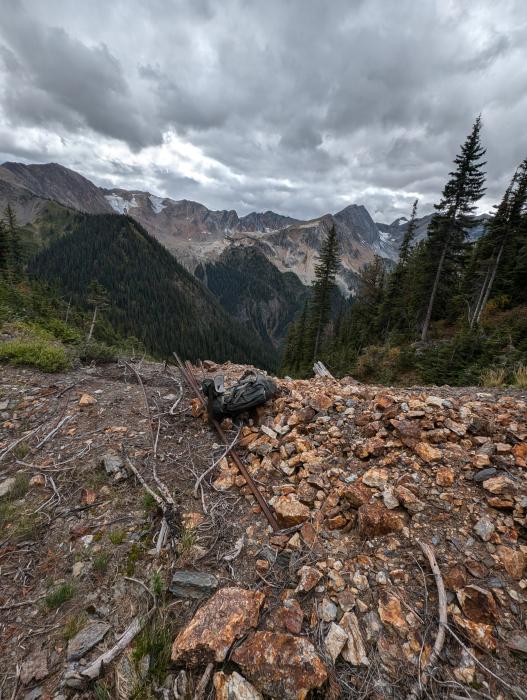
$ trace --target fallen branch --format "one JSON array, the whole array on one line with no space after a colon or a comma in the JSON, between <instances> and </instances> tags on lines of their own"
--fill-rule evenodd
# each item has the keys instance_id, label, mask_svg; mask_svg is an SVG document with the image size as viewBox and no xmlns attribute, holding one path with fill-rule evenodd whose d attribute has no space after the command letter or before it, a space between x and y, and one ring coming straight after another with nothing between
<instances>
[{"instance_id":1,"label":"fallen branch","mask_svg":"<svg viewBox=\"0 0 527 700\"><path fill-rule=\"evenodd\" d=\"M208 684L214 667L214 663L209 663L206 668L198 684L197 684L195 692L193 696L193 700L204 700L206 688Z\"/></svg>"},{"instance_id":2,"label":"fallen branch","mask_svg":"<svg viewBox=\"0 0 527 700\"><path fill-rule=\"evenodd\" d=\"M47 596L43 595L35 599L28 600L14 603L6 605L0 606L0 610L2 611L11 609L35 604Z\"/></svg>"},{"instance_id":3,"label":"fallen branch","mask_svg":"<svg viewBox=\"0 0 527 700\"><path fill-rule=\"evenodd\" d=\"M144 627L154 610L153 607L143 618L136 617L124 632L114 646L100 656L86 668L80 672L80 678L92 681L96 680L101 674L105 666L109 664L122 653L137 635Z\"/></svg>"},{"instance_id":4,"label":"fallen branch","mask_svg":"<svg viewBox=\"0 0 527 700\"><path fill-rule=\"evenodd\" d=\"M431 673L438 659L443 647L445 639L445 633L448 623L446 592L441 572L437 563L433 547L423 542L418 542L421 549L428 560L431 569L434 575L438 596L439 623L437 635L434 644L433 648L428 660L419 675L417 680L409 694L406 700L417 700L423 693Z\"/></svg>"},{"instance_id":5,"label":"fallen branch","mask_svg":"<svg viewBox=\"0 0 527 700\"><path fill-rule=\"evenodd\" d=\"M58 430L70 421L73 417L73 415L66 415L57 425L57 426L48 433L33 450L34 453L41 448L49 439L55 435Z\"/></svg>"},{"instance_id":6,"label":"fallen branch","mask_svg":"<svg viewBox=\"0 0 527 700\"><path fill-rule=\"evenodd\" d=\"M221 461L232 450L238 439L242 427L241 424L238 428L236 435L230 444L226 448L223 452L220 457L213 461L212 465L204 472L200 475L196 482L194 486L193 493L194 497L196 498L198 494L198 489L202 481Z\"/></svg>"}]
</instances>

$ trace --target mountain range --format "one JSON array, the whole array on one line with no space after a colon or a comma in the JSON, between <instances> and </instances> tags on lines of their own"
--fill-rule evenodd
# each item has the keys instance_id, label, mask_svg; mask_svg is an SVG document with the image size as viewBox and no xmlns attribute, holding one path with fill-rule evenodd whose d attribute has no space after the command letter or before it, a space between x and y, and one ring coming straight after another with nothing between
<instances>
[{"instance_id":1,"label":"mountain range","mask_svg":"<svg viewBox=\"0 0 527 700\"><path fill-rule=\"evenodd\" d=\"M395 263L407 223L403 217L390 224L376 223L363 205L351 204L335 214L326 213L312 220L299 220L270 211L239 216L235 210L213 211L198 202L161 197L145 191L101 188L80 174L56 163L27 165L21 163L7 162L0 166L0 208L10 203L25 230L27 246L32 253L60 235L59 229L66 229L72 212L128 215L164 246L188 271L200 278L218 298L230 314L257 331L264 341L277 347L283 339L288 324L304 303L308 286L314 279L314 270L321 244L329 227L336 226L342 263L336 281L344 298L353 294L361 268L379 254L389 266ZM424 238L432 214L418 219L417 239Z\"/></svg>"}]
</instances>

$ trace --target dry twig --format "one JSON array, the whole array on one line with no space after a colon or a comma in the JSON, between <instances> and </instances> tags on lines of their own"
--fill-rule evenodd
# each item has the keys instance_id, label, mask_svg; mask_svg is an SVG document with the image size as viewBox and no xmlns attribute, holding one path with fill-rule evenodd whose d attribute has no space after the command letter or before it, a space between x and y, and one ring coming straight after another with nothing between
<instances>
[{"instance_id":1,"label":"dry twig","mask_svg":"<svg viewBox=\"0 0 527 700\"><path fill-rule=\"evenodd\" d=\"M445 631L448 623L446 593L442 576L435 555L433 547L423 542L418 542L421 549L428 560L435 579L438 595L439 624L437 634L431 654L425 666L420 673L418 679L407 696L407 700L417 700L423 693L431 672L436 664L443 647L445 639Z\"/></svg>"}]
</instances>

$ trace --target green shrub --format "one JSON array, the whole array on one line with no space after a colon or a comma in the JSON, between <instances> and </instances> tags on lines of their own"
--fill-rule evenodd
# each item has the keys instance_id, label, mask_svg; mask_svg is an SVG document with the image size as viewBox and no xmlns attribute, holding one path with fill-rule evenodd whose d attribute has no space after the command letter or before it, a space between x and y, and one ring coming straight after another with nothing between
<instances>
[{"instance_id":1,"label":"green shrub","mask_svg":"<svg viewBox=\"0 0 527 700\"><path fill-rule=\"evenodd\" d=\"M117 359L117 349L98 341L90 341L89 343L85 342L78 345L76 351L79 358L82 362L111 363Z\"/></svg>"},{"instance_id":2,"label":"green shrub","mask_svg":"<svg viewBox=\"0 0 527 700\"><path fill-rule=\"evenodd\" d=\"M19 338L4 342L0 346L0 361L6 361L14 365L25 365L32 366L42 371L51 373L67 369L70 365L70 359L64 346L38 338Z\"/></svg>"},{"instance_id":3,"label":"green shrub","mask_svg":"<svg viewBox=\"0 0 527 700\"><path fill-rule=\"evenodd\" d=\"M80 333L71 326L60 319L56 318L51 318L45 322L45 328L52 334L54 338L65 343L69 343L78 342L81 338Z\"/></svg>"}]
</instances>

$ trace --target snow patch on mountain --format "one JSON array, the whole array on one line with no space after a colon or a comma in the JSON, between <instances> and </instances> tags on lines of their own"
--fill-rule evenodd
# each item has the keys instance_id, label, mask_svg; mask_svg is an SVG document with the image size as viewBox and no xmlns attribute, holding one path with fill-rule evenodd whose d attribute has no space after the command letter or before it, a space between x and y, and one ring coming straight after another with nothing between
<instances>
[{"instance_id":1,"label":"snow patch on mountain","mask_svg":"<svg viewBox=\"0 0 527 700\"><path fill-rule=\"evenodd\" d=\"M163 203L165 199L155 195L149 194L148 196L154 213L159 214L162 210L166 208L167 205Z\"/></svg>"},{"instance_id":2,"label":"snow patch on mountain","mask_svg":"<svg viewBox=\"0 0 527 700\"><path fill-rule=\"evenodd\" d=\"M126 214L129 209L138 206L134 195L132 195L132 199L129 201L123 197L119 195L115 194L109 194L104 196L116 213L122 214Z\"/></svg>"}]
</instances>

